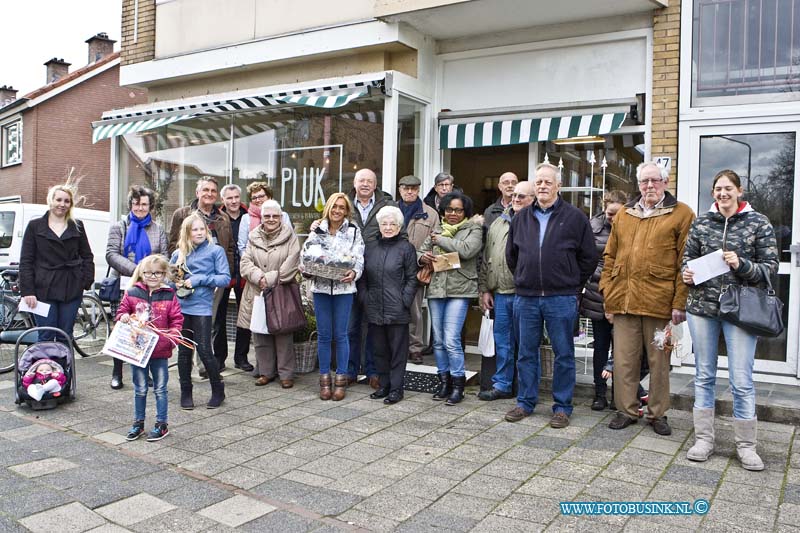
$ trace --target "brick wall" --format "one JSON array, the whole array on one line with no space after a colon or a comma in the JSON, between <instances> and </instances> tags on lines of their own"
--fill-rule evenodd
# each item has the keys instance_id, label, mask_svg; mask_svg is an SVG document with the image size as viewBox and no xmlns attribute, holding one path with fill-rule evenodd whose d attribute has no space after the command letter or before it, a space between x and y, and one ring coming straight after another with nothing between
<instances>
[{"instance_id":1,"label":"brick wall","mask_svg":"<svg viewBox=\"0 0 800 533\"><path fill-rule=\"evenodd\" d=\"M654 11L653 42L653 83L652 106L652 157L672 156L672 164L670 176L670 189L674 192L676 188L676 178L678 142L679 61L680 42L680 1L672 1L669 7Z\"/></svg>"},{"instance_id":2,"label":"brick wall","mask_svg":"<svg viewBox=\"0 0 800 533\"><path fill-rule=\"evenodd\" d=\"M121 52L122 64L124 65L153 60L155 51L155 26L156 8L154 0L123 0L122 7ZM134 24L135 2L138 2L138 25ZM134 42L134 30L136 26L136 42Z\"/></svg>"}]
</instances>

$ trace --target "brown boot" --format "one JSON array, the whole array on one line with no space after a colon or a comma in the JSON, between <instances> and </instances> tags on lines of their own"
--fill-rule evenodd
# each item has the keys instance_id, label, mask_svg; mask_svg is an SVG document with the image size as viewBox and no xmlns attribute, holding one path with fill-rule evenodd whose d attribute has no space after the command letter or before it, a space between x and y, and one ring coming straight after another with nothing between
<instances>
[{"instance_id":1,"label":"brown boot","mask_svg":"<svg viewBox=\"0 0 800 533\"><path fill-rule=\"evenodd\" d=\"M321 400L330 400L332 395L331 384L331 378L330 374L321 374L319 379L320 391L319 396Z\"/></svg>"},{"instance_id":2,"label":"brown boot","mask_svg":"<svg viewBox=\"0 0 800 533\"><path fill-rule=\"evenodd\" d=\"M336 374L334 382L334 388L332 396L332 401L339 401L345 398L346 393L346 389L348 382L348 378L346 375Z\"/></svg>"}]
</instances>

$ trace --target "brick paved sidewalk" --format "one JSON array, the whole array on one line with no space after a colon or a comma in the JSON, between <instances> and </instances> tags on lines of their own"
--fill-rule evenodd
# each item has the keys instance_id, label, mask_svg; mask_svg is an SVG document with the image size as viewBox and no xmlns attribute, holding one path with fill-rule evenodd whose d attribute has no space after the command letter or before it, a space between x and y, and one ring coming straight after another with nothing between
<instances>
[{"instance_id":1,"label":"brick paved sidewalk","mask_svg":"<svg viewBox=\"0 0 800 533\"><path fill-rule=\"evenodd\" d=\"M642 423L617 432L606 428L611 412L595 413L585 405L577 406L569 428L549 429L550 401L542 402L534 415L514 425L501 420L513 401L479 402L473 392L459 406L447 407L423 394L408 393L404 401L391 407L367 397L372 390L362 384L351 388L343 403L318 401L315 374L300 377L294 389L284 390L276 384L256 388L251 377L240 372L225 372L227 399L220 410L179 410L177 373L170 372L170 435L158 443L124 441L131 417L133 396L127 368L125 390L110 390L108 358L78 360L78 400L52 411L34 412L14 406L11 375L0 376L0 531L282 531L391 530L402 531L642 531L789 531L800 527L800 453L793 453L795 426L761 423L759 449L768 469L761 473L743 471L735 458L730 421L717 423L718 452L708 463L696 464L684 459L691 439L690 412L670 411L673 436L660 438ZM711 501L708 515L641 517L618 516L582 518L561 515L559 501L692 501L700 497ZM208 382L195 383L195 403L202 407L210 394ZM148 397L148 430L153 421L154 400Z\"/></svg>"}]
</instances>

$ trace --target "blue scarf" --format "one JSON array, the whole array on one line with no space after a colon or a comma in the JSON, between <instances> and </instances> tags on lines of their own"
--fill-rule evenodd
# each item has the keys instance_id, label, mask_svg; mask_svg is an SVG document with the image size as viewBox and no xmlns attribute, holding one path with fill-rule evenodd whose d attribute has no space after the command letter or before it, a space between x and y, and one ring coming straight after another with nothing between
<instances>
[{"instance_id":1,"label":"blue scarf","mask_svg":"<svg viewBox=\"0 0 800 533\"><path fill-rule=\"evenodd\" d=\"M147 236L145 228L151 223L151 216L149 213L144 219L139 219L131 212L128 216L128 228L123 247L123 255L127 257L132 251L135 255L134 263L138 264L143 259L151 254L151 245Z\"/></svg>"},{"instance_id":2,"label":"blue scarf","mask_svg":"<svg viewBox=\"0 0 800 533\"><path fill-rule=\"evenodd\" d=\"M404 218L404 228L407 227L411 220L418 219L427 219L428 215L424 210L422 200L419 197L415 202L408 204L403 201L399 201L399 206Z\"/></svg>"}]
</instances>

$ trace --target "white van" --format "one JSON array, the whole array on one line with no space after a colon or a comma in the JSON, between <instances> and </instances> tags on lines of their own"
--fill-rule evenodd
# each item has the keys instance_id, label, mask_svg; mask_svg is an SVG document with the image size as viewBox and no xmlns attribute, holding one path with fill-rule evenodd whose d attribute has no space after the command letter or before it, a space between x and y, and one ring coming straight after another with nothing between
<instances>
[{"instance_id":1,"label":"white van","mask_svg":"<svg viewBox=\"0 0 800 533\"><path fill-rule=\"evenodd\" d=\"M0 269L9 267L14 268L18 267L20 259L22 239L26 228L31 219L41 217L48 209L48 205L21 203L12 201L7 203L0 202ZM100 281L106 276L107 264L105 256L109 227L109 212L75 208L72 216L82 221L94 256L95 270L95 281Z\"/></svg>"}]
</instances>

